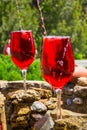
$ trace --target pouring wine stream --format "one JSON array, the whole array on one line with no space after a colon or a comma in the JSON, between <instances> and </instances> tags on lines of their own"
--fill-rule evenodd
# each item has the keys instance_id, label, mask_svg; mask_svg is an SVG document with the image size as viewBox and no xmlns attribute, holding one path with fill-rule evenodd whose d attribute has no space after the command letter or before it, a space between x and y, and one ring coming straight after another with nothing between
<instances>
[{"instance_id":1,"label":"pouring wine stream","mask_svg":"<svg viewBox=\"0 0 87 130\"><path fill-rule=\"evenodd\" d=\"M57 119L62 119L61 105L61 96L62 90L61 89L57 89L56 91L57 99L57 104L56 108L57 112ZM41 26L44 31L43 34L43 36L47 36L47 32L45 26L44 19L40 5L40 1L38 0L37 1L37 5L39 10L41 22L43 24Z\"/></svg>"}]
</instances>

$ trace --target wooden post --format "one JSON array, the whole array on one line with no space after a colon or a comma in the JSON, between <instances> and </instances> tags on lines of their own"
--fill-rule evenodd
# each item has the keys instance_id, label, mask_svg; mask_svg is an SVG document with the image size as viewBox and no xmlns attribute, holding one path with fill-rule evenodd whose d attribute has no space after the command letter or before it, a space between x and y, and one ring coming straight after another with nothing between
<instances>
[{"instance_id":1,"label":"wooden post","mask_svg":"<svg viewBox=\"0 0 87 130\"><path fill-rule=\"evenodd\" d=\"M5 107L4 100L0 100L0 130L7 130L6 120L5 111Z\"/></svg>"}]
</instances>

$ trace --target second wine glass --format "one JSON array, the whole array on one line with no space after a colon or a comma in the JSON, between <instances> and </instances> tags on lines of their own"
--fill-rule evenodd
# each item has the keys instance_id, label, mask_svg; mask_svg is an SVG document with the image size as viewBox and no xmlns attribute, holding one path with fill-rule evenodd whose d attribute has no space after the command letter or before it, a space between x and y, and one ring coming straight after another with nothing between
<instances>
[{"instance_id":1,"label":"second wine glass","mask_svg":"<svg viewBox=\"0 0 87 130\"><path fill-rule=\"evenodd\" d=\"M34 42L33 35L31 30L27 31L28 30L18 30L20 31L15 31L11 32L10 44L11 58L14 64L19 67L22 71L23 76L24 80L24 87L25 91L27 89L26 86L26 72L30 64L34 61L35 53L35 47Z\"/></svg>"},{"instance_id":2,"label":"second wine glass","mask_svg":"<svg viewBox=\"0 0 87 130\"><path fill-rule=\"evenodd\" d=\"M58 120L58 118L62 118L61 109L61 93L62 89L66 83L70 80L71 80L74 69L74 57L72 48L70 38L69 36L44 36L43 39L42 43L43 45L42 44L41 59L41 70L43 78L50 84L51 84L53 88L56 91L57 95L57 112L58 112L59 109L59 113L57 113L57 118Z\"/></svg>"}]
</instances>

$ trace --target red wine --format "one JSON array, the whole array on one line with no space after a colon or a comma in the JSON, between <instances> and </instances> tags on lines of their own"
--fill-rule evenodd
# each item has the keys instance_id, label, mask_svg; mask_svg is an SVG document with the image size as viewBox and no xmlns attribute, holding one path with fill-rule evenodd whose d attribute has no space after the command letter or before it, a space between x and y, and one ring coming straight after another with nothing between
<instances>
[{"instance_id":1,"label":"red wine","mask_svg":"<svg viewBox=\"0 0 87 130\"><path fill-rule=\"evenodd\" d=\"M3 130L2 123L1 121L0 124L0 130Z\"/></svg>"},{"instance_id":2,"label":"red wine","mask_svg":"<svg viewBox=\"0 0 87 130\"><path fill-rule=\"evenodd\" d=\"M21 30L23 31L13 31L11 34L10 48L11 50L11 58L15 65L16 64L22 71L22 69L26 69L34 60L35 52L34 40L33 39L32 33L31 31L27 31Z\"/></svg>"},{"instance_id":3,"label":"red wine","mask_svg":"<svg viewBox=\"0 0 87 130\"><path fill-rule=\"evenodd\" d=\"M72 48L71 44L70 39L69 37L65 37L51 36L46 36L44 37L43 38L43 43L41 55L41 69L42 75L46 81L52 85L55 89L62 89L67 82L72 78L72 74L74 70L74 57Z\"/></svg>"}]
</instances>

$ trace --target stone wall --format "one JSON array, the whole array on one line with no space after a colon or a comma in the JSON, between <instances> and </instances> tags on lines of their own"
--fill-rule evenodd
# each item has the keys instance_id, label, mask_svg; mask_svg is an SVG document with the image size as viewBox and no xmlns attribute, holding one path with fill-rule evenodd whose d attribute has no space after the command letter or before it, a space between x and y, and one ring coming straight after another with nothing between
<instances>
[{"instance_id":1,"label":"stone wall","mask_svg":"<svg viewBox=\"0 0 87 130\"><path fill-rule=\"evenodd\" d=\"M7 130L84 130L82 129L87 130L87 84L87 78L81 78L77 79L74 79L65 86L62 92L62 103L61 101L62 107L62 113L63 119L61 120L56 120L56 104L57 100L56 95L51 87L48 83L40 81L27 81L27 91L24 90L23 85L23 81L11 81L13 82L1 81L0 84L0 89L1 93L5 99L4 100L5 107L5 111L7 126Z\"/></svg>"},{"instance_id":2,"label":"stone wall","mask_svg":"<svg viewBox=\"0 0 87 130\"><path fill-rule=\"evenodd\" d=\"M73 78L74 79L70 82L64 87L62 97L63 101L63 105L62 107L69 110L80 113L84 113L87 114L87 78L83 77L79 78L77 80Z\"/></svg>"}]
</instances>

